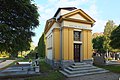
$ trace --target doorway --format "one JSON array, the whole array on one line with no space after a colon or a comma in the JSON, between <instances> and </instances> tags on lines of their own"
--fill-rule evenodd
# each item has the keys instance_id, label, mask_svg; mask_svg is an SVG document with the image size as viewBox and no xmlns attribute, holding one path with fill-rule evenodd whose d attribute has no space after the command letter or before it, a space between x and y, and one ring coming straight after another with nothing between
<instances>
[{"instance_id":1,"label":"doorway","mask_svg":"<svg viewBox=\"0 0 120 80\"><path fill-rule=\"evenodd\" d=\"M80 51L81 47L80 49L81 45L82 44L74 44L74 61L76 62L80 62L80 53L81 49Z\"/></svg>"}]
</instances>

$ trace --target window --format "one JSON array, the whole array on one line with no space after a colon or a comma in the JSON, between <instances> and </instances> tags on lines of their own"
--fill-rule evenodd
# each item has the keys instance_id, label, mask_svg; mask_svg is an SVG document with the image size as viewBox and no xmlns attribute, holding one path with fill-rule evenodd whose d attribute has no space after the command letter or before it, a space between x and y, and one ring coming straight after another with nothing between
<instances>
[{"instance_id":1,"label":"window","mask_svg":"<svg viewBox=\"0 0 120 80\"><path fill-rule=\"evenodd\" d=\"M81 41L80 36L81 38L80 34L81 36L81 32L79 31L74 31L74 41Z\"/></svg>"}]
</instances>

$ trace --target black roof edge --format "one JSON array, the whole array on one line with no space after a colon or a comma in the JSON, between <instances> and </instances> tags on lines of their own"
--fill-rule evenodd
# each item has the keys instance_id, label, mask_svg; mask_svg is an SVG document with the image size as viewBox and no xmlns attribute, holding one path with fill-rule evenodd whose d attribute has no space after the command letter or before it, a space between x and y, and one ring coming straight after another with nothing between
<instances>
[{"instance_id":1,"label":"black roof edge","mask_svg":"<svg viewBox=\"0 0 120 80\"><path fill-rule=\"evenodd\" d=\"M54 17L56 17L58 13L59 13L61 9L72 9L73 10L78 8L74 7L61 7L63 8L58 8L57 12L55 13Z\"/></svg>"}]
</instances>

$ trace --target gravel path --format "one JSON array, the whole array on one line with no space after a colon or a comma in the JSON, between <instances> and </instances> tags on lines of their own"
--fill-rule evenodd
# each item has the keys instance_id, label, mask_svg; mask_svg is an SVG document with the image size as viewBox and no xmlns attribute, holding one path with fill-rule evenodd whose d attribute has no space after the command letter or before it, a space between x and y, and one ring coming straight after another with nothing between
<instances>
[{"instance_id":1,"label":"gravel path","mask_svg":"<svg viewBox=\"0 0 120 80\"><path fill-rule=\"evenodd\" d=\"M0 63L0 69L5 67L14 62L16 60L7 60L5 61Z\"/></svg>"},{"instance_id":2,"label":"gravel path","mask_svg":"<svg viewBox=\"0 0 120 80\"><path fill-rule=\"evenodd\" d=\"M119 77L120 79L120 74L109 72L110 73L105 73L92 75L84 76L78 77L68 78L65 80L120 80Z\"/></svg>"}]
</instances>

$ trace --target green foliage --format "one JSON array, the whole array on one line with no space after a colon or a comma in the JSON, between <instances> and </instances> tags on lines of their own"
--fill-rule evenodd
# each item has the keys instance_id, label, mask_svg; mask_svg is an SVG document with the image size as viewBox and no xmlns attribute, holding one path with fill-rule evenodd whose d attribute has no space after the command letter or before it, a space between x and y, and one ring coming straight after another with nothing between
<instances>
[{"instance_id":1,"label":"green foliage","mask_svg":"<svg viewBox=\"0 0 120 80\"><path fill-rule=\"evenodd\" d=\"M37 46L33 51L32 49L28 55L27 53L27 57L30 58L35 58L35 56L37 52Z\"/></svg>"},{"instance_id":2,"label":"green foliage","mask_svg":"<svg viewBox=\"0 0 120 80\"><path fill-rule=\"evenodd\" d=\"M52 67L44 61L41 61L40 64L41 68L40 66L41 72L49 72L49 70L52 70Z\"/></svg>"},{"instance_id":3,"label":"green foliage","mask_svg":"<svg viewBox=\"0 0 120 80\"><path fill-rule=\"evenodd\" d=\"M31 37L35 35L33 31L31 31L39 25L38 17L39 15L37 11L37 8L34 3L33 5L31 2L33 0L0 0L0 51L5 51L9 53L11 57L17 57L19 51L24 51L29 50L30 46L30 42L32 42L32 41Z\"/></svg>"},{"instance_id":4,"label":"green foliage","mask_svg":"<svg viewBox=\"0 0 120 80\"><path fill-rule=\"evenodd\" d=\"M110 33L115 29L115 25L113 21L111 20L109 20L106 24L104 31L104 35L106 36L110 36L111 34Z\"/></svg>"},{"instance_id":5,"label":"green foliage","mask_svg":"<svg viewBox=\"0 0 120 80\"><path fill-rule=\"evenodd\" d=\"M112 48L116 49L120 49L120 24L116 29L115 28L111 34L110 38L111 40L110 44Z\"/></svg>"},{"instance_id":6,"label":"green foliage","mask_svg":"<svg viewBox=\"0 0 120 80\"><path fill-rule=\"evenodd\" d=\"M5 52L0 52L0 58L5 58L9 56L9 54Z\"/></svg>"},{"instance_id":7,"label":"green foliage","mask_svg":"<svg viewBox=\"0 0 120 80\"><path fill-rule=\"evenodd\" d=\"M99 36L95 38L94 37L92 41L93 45L93 49L96 49L100 52L105 52L104 47L103 49L104 40L104 36Z\"/></svg>"},{"instance_id":8,"label":"green foliage","mask_svg":"<svg viewBox=\"0 0 120 80\"><path fill-rule=\"evenodd\" d=\"M111 40L110 39L111 33L116 27L116 26L112 20L109 20L106 24L104 31L104 35L105 39L104 42L104 46L103 46L105 50L109 49L107 50L112 51L113 50L109 44Z\"/></svg>"},{"instance_id":9,"label":"green foliage","mask_svg":"<svg viewBox=\"0 0 120 80\"><path fill-rule=\"evenodd\" d=\"M45 57L45 44L44 35L43 33L39 40L38 45L38 52L40 55L40 57Z\"/></svg>"}]
</instances>

